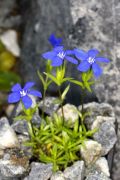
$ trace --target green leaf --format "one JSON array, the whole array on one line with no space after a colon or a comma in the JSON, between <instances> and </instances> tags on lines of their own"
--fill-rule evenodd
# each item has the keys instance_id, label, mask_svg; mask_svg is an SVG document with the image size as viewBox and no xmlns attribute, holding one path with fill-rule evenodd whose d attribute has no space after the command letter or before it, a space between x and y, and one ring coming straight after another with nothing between
<instances>
[{"instance_id":1,"label":"green leaf","mask_svg":"<svg viewBox=\"0 0 120 180\"><path fill-rule=\"evenodd\" d=\"M62 100L64 100L66 95L68 92L70 88L70 85L68 85L65 89L61 96Z\"/></svg>"},{"instance_id":2,"label":"green leaf","mask_svg":"<svg viewBox=\"0 0 120 180\"><path fill-rule=\"evenodd\" d=\"M82 82L75 80L70 79L72 80L69 81L77 85L78 85L83 88L84 86Z\"/></svg>"},{"instance_id":3,"label":"green leaf","mask_svg":"<svg viewBox=\"0 0 120 180\"><path fill-rule=\"evenodd\" d=\"M37 72L38 76L41 81L43 85L44 86L45 86L45 82L43 77L39 71L39 69Z\"/></svg>"},{"instance_id":4,"label":"green leaf","mask_svg":"<svg viewBox=\"0 0 120 180\"><path fill-rule=\"evenodd\" d=\"M25 120L26 118L26 116L24 115L20 115L14 118L15 121L20 120Z\"/></svg>"},{"instance_id":5,"label":"green leaf","mask_svg":"<svg viewBox=\"0 0 120 180\"><path fill-rule=\"evenodd\" d=\"M66 77L68 78L64 78L62 81L63 84L64 82L72 80L74 78Z\"/></svg>"},{"instance_id":6,"label":"green leaf","mask_svg":"<svg viewBox=\"0 0 120 180\"><path fill-rule=\"evenodd\" d=\"M44 74L50 78L53 82L59 86L61 85L59 81L58 83L58 79L52 75L48 73L43 72L45 73Z\"/></svg>"},{"instance_id":7,"label":"green leaf","mask_svg":"<svg viewBox=\"0 0 120 180\"><path fill-rule=\"evenodd\" d=\"M51 60L48 60L46 66L46 71L47 73L51 73L53 67L51 65Z\"/></svg>"},{"instance_id":8,"label":"green leaf","mask_svg":"<svg viewBox=\"0 0 120 180\"><path fill-rule=\"evenodd\" d=\"M89 84L89 82L85 82L85 86L88 91L91 92L92 92L92 90Z\"/></svg>"},{"instance_id":9,"label":"green leaf","mask_svg":"<svg viewBox=\"0 0 120 180\"><path fill-rule=\"evenodd\" d=\"M79 124L79 120L77 119L74 124L74 130L73 130L75 134L78 132Z\"/></svg>"}]
</instances>

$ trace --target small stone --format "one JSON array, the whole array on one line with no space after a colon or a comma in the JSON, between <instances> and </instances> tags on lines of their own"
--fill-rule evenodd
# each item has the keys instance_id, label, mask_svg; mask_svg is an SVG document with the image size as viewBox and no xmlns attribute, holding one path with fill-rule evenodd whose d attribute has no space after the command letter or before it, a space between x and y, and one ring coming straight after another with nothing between
<instances>
[{"instance_id":1,"label":"small stone","mask_svg":"<svg viewBox=\"0 0 120 180\"><path fill-rule=\"evenodd\" d=\"M84 110L90 113L90 116L86 117L85 122L86 125L88 129L91 129L91 127L95 121L98 116L106 117L106 120L108 116L110 118L109 120L114 123L115 123L115 115L113 109L113 108L110 104L104 103L98 104L100 103L92 102L92 103L88 103L84 105ZM81 112L81 108L83 107L79 106L78 108Z\"/></svg>"},{"instance_id":2,"label":"small stone","mask_svg":"<svg viewBox=\"0 0 120 180\"><path fill-rule=\"evenodd\" d=\"M107 122L103 122L98 129L98 131L93 135L93 139L102 145L102 155L104 155L108 154L108 152L112 149L115 144L117 140L117 136L115 130L115 129L111 124L110 122L106 121Z\"/></svg>"},{"instance_id":3,"label":"small stone","mask_svg":"<svg viewBox=\"0 0 120 180\"><path fill-rule=\"evenodd\" d=\"M9 104L5 110L7 117L11 117L13 110L15 106L16 105L10 104Z\"/></svg>"},{"instance_id":4,"label":"small stone","mask_svg":"<svg viewBox=\"0 0 120 180\"><path fill-rule=\"evenodd\" d=\"M71 167L67 167L64 172L63 174L66 179L73 180L83 180L84 178L84 174L85 168L84 161L78 161L74 163Z\"/></svg>"},{"instance_id":5,"label":"small stone","mask_svg":"<svg viewBox=\"0 0 120 180\"><path fill-rule=\"evenodd\" d=\"M52 164L47 164L34 162L31 164L31 170L29 176L24 179L25 180L47 180L51 177L52 173Z\"/></svg>"},{"instance_id":6,"label":"small stone","mask_svg":"<svg viewBox=\"0 0 120 180\"><path fill-rule=\"evenodd\" d=\"M50 180L66 180L66 179L63 174L63 173L59 171L55 173L51 176Z\"/></svg>"},{"instance_id":7,"label":"small stone","mask_svg":"<svg viewBox=\"0 0 120 180\"><path fill-rule=\"evenodd\" d=\"M44 102L45 106L44 111L46 114L51 116L54 112L56 112L60 105L58 102L58 104L54 102L58 99L54 97L46 97L45 100L45 104ZM40 110L43 110L43 101L41 101L39 105Z\"/></svg>"},{"instance_id":8,"label":"small stone","mask_svg":"<svg viewBox=\"0 0 120 180\"><path fill-rule=\"evenodd\" d=\"M73 125L74 123L78 118L79 116L78 115L76 106L69 104L67 104L63 106L64 116L65 120L68 121L70 120L70 122L71 120ZM62 112L61 107L57 112L58 115L62 116Z\"/></svg>"},{"instance_id":9,"label":"small stone","mask_svg":"<svg viewBox=\"0 0 120 180\"><path fill-rule=\"evenodd\" d=\"M17 179L19 177L23 177L28 171L29 164L27 156L26 158L23 153L21 153L19 149L15 149L17 150L7 150L10 152L5 153L3 159L0 159L0 174L3 180L4 179Z\"/></svg>"},{"instance_id":10,"label":"small stone","mask_svg":"<svg viewBox=\"0 0 120 180\"><path fill-rule=\"evenodd\" d=\"M26 120L19 120L15 122L12 124L12 127L16 133L22 134L25 135L29 135L28 131L28 127L27 122Z\"/></svg>"},{"instance_id":11,"label":"small stone","mask_svg":"<svg viewBox=\"0 0 120 180\"><path fill-rule=\"evenodd\" d=\"M93 172L89 173L85 179L86 180L112 180L108 177L103 173L99 171L95 170Z\"/></svg>"},{"instance_id":12,"label":"small stone","mask_svg":"<svg viewBox=\"0 0 120 180\"><path fill-rule=\"evenodd\" d=\"M102 148L101 144L100 144L97 142L92 140L88 140L84 142L84 146L85 145L83 148L82 146L80 150L81 156L85 162L85 163L87 166L92 164L101 156Z\"/></svg>"},{"instance_id":13,"label":"small stone","mask_svg":"<svg viewBox=\"0 0 120 180\"><path fill-rule=\"evenodd\" d=\"M95 162L95 166L102 172L107 176L110 177L110 175L108 163L105 157L101 157Z\"/></svg>"},{"instance_id":14,"label":"small stone","mask_svg":"<svg viewBox=\"0 0 120 180\"><path fill-rule=\"evenodd\" d=\"M0 37L0 39L2 42L6 47L8 51L9 51L15 56L19 57L20 55L20 47L18 45L17 39L17 35L16 31L12 30L7 30L7 31L3 33Z\"/></svg>"},{"instance_id":15,"label":"small stone","mask_svg":"<svg viewBox=\"0 0 120 180\"><path fill-rule=\"evenodd\" d=\"M19 144L18 139L14 131L9 124L9 123L6 117L4 117L0 119L0 149L4 149L9 148L19 147Z\"/></svg>"},{"instance_id":16,"label":"small stone","mask_svg":"<svg viewBox=\"0 0 120 180\"><path fill-rule=\"evenodd\" d=\"M19 135L17 136L20 144L20 149L24 152L25 156L27 156L29 159L32 158L33 154L32 151L32 147L28 146L27 147L24 143L29 140L29 136L21 135Z\"/></svg>"}]
</instances>

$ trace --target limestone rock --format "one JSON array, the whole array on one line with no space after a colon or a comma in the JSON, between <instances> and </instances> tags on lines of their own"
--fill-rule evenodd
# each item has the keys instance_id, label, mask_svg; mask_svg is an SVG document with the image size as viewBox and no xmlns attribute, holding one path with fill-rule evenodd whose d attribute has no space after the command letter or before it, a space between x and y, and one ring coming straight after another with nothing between
<instances>
[{"instance_id":1,"label":"limestone rock","mask_svg":"<svg viewBox=\"0 0 120 180\"><path fill-rule=\"evenodd\" d=\"M93 135L93 139L95 140L102 145L102 155L104 155L108 154L108 152L112 149L115 144L117 140L117 136L115 130L115 129L111 124L110 122L106 121L107 122L103 122L99 127L97 132Z\"/></svg>"},{"instance_id":2,"label":"limestone rock","mask_svg":"<svg viewBox=\"0 0 120 180\"><path fill-rule=\"evenodd\" d=\"M106 103L102 103L92 102L90 103L84 104L84 110L88 112L89 112L90 115L87 118L86 116L85 123L87 125L88 129L91 129L91 127L95 121L98 117L98 116L102 116L103 118L106 117L106 121L108 116L108 121L113 122L111 123L115 123L115 114L113 108L110 104ZM80 106L78 108L81 112L81 106ZM104 119L100 119L103 121L104 121Z\"/></svg>"},{"instance_id":3,"label":"limestone rock","mask_svg":"<svg viewBox=\"0 0 120 180\"><path fill-rule=\"evenodd\" d=\"M84 178L84 174L85 168L84 161L78 161L74 163L71 167L67 167L64 172L63 174L65 178L71 180L75 179L76 180L83 180Z\"/></svg>"},{"instance_id":4,"label":"limestone rock","mask_svg":"<svg viewBox=\"0 0 120 180\"><path fill-rule=\"evenodd\" d=\"M77 108L73 105L69 104L65 104L63 107L65 121L69 121L69 119L72 123L73 125L74 123L78 118L79 117L77 112ZM62 112L61 107L57 112L58 115L62 116Z\"/></svg>"},{"instance_id":5,"label":"limestone rock","mask_svg":"<svg viewBox=\"0 0 120 180\"><path fill-rule=\"evenodd\" d=\"M51 176L50 180L66 180L62 172L59 171L55 173Z\"/></svg>"},{"instance_id":6,"label":"limestone rock","mask_svg":"<svg viewBox=\"0 0 120 180\"><path fill-rule=\"evenodd\" d=\"M110 177L110 175L108 163L105 157L100 157L95 163L96 167L107 176Z\"/></svg>"},{"instance_id":7,"label":"limestone rock","mask_svg":"<svg viewBox=\"0 0 120 180\"><path fill-rule=\"evenodd\" d=\"M17 35L16 31L12 30L9 30L5 32L0 36L0 39L5 46L7 50L11 52L14 56L19 57L20 55L20 48L17 41Z\"/></svg>"},{"instance_id":8,"label":"limestone rock","mask_svg":"<svg viewBox=\"0 0 120 180\"><path fill-rule=\"evenodd\" d=\"M25 175L28 171L29 163L27 157L23 156L25 155L19 152L21 151L18 149L14 150L7 150L10 151L5 153L3 158L1 159L0 160L0 177L2 177L2 179L8 179L12 180L13 178L13 180L21 177L24 177Z\"/></svg>"},{"instance_id":9,"label":"limestone rock","mask_svg":"<svg viewBox=\"0 0 120 180\"><path fill-rule=\"evenodd\" d=\"M52 173L52 165L51 164L47 164L34 162L31 164L31 170L29 176L24 179L25 180L34 180L32 179L37 180L47 180L51 177Z\"/></svg>"},{"instance_id":10,"label":"limestone rock","mask_svg":"<svg viewBox=\"0 0 120 180\"><path fill-rule=\"evenodd\" d=\"M56 105L55 100L58 98L52 97L46 97L45 100L45 107L44 111L47 115L51 115L55 112L56 112L60 105L59 103L57 104ZM39 104L40 111L41 110L43 110L43 102L42 100Z\"/></svg>"},{"instance_id":11,"label":"limestone rock","mask_svg":"<svg viewBox=\"0 0 120 180\"><path fill-rule=\"evenodd\" d=\"M101 144L100 144L97 142L92 140L88 140L84 142L84 146L85 145L83 148L82 146L80 150L81 156L85 162L85 163L87 166L93 164L98 158L99 160L99 156L100 157L102 152L102 148Z\"/></svg>"},{"instance_id":12,"label":"limestone rock","mask_svg":"<svg viewBox=\"0 0 120 180\"><path fill-rule=\"evenodd\" d=\"M0 119L0 149L4 149L9 148L19 147L19 144L18 139L14 131L9 124L8 120L6 120L8 119L4 117Z\"/></svg>"},{"instance_id":13,"label":"limestone rock","mask_svg":"<svg viewBox=\"0 0 120 180\"><path fill-rule=\"evenodd\" d=\"M89 173L85 179L86 180L112 180L108 177L103 173L99 171L95 170L93 172Z\"/></svg>"},{"instance_id":14,"label":"limestone rock","mask_svg":"<svg viewBox=\"0 0 120 180\"><path fill-rule=\"evenodd\" d=\"M19 120L17 121L12 124L12 128L13 128L15 132L21 134L26 135L30 134L28 132L28 128L27 121L25 120Z\"/></svg>"}]
</instances>

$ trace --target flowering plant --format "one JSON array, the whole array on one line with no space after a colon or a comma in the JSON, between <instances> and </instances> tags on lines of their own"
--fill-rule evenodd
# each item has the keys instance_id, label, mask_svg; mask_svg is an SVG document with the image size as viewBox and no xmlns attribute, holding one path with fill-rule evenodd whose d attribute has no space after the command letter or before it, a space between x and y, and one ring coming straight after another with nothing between
<instances>
[{"instance_id":1,"label":"flowering plant","mask_svg":"<svg viewBox=\"0 0 120 180\"><path fill-rule=\"evenodd\" d=\"M41 123L39 128L32 124L32 118L38 106L32 107L32 102L31 95L36 96L42 98L41 92L31 89L35 82L27 82L23 88L21 88L20 84L16 84L11 88L12 93L9 94L8 99L8 103L15 103L21 101L23 105L23 114L15 118L17 120L21 119L25 119L28 123L29 131L30 138L26 145L32 147L33 156L39 160L46 163L53 163L53 171L62 170L78 159L80 159L80 153L79 153L81 146L84 146L84 142L87 138L92 136L98 129L95 129L88 131L84 123L84 119L89 116L89 112L84 112L84 99L82 99L82 108L81 112L76 109L76 113L78 113L79 117L72 126L70 121L66 122L65 119L63 105L64 100L70 88L70 83L73 83L80 87L83 91L87 90L92 92L91 86L95 83L95 79L99 77L102 73L102 70L98 64L100 62L108 63L110 61L106 58L98 56L99 51L96 49L92 49L87 52L80 49L66 50L62 44L62 38L56 38L53 33L49 38L49 41L53 47L54 50L43 53L42 57L47 60L46 66L46 70L42 75L38 70L38 75L43 85L43 110L41 115L42 117ZM55 83L57 87L59 95L57 102L61 105L62 117L56 113L49 117L44 115L45 109L45 102L46 92L49 87L50 83ZM65 74L67 66L67 62L77 66L77 70L81 72L81 81L73 78L74 77L66 77ZM69 82L63 92L61 92L61 87L65 82ZM56 72L53 75L53 70Z\"/></svg>"}]
</instances>

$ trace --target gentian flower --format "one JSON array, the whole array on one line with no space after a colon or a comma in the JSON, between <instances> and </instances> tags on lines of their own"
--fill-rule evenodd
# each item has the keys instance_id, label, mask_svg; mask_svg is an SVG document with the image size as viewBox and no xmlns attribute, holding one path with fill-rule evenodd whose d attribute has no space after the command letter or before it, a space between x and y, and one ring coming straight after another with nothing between
<instances>
[{"instance_id":1,"label":"gentian flower","mask_svg":"<svg viewBox=\"0 0 120 180\"><path fill-rule=\"evenodd\" d=\"M44 57L44 58L48 60L48 59L52 61L51 65L54 66L61 66L64 60L65 59L70 62L74 64L78 64L78 61L74 58L69 55L73 55L74 53L74 51L72 50L64 50L63 46L57 46L59 47L55 47L52 51L47 52L41 55Z\"/></svg>"},{"instance_id":2,"label":"gentian flower","mask_svg":"<svg viewBox=\"0 0 120 180\"><path fill-rule=\"evenodd\" d=\"M20 84L18 83L13 86L11 90L13 92L9 94L8 98L8 102L11 103L15 103L21 100L22 100L23 103L26 109L30 108L32 104L32 101L30 97L28 96L30 95L37 96L41 98L42 96L41 92L40 92L36 90L30 90L31 87L34 86L35 83L33 82L27 82L24 87L23 89L22 89Z\"/></svg>"},{"instance_id":3,"label":"gentian flower","mask_svg":"<svg viewBox=\"0 0 120 180\"><path fill-rule=\"evenodd\" d=\"M85 51L78 49L74 49L75 56L79 59L81 60L81 62L78 66L77 68L79 71L84 72L89 71L87 70L92 69L95 77L97 78L98 77L102 74L102 70L100 66L96 63L101 62L108 63L110 60L106 58L102 57L95 57L98 55L99 51L96 49L92 49L90 50L86 53Z\"/></svg>"},{"instance_id":4,"label":"gentian flower","mask_svg":"<svg viewBox=\"0 0 120 180\"><path fill-rule=\"evenodd\" d=\"M51 34L48 40L49 40L49 41L53 47L60 46L61 46L62 40L62 38L56 38L54 34Z\"/></svg>"}]
</instances>

